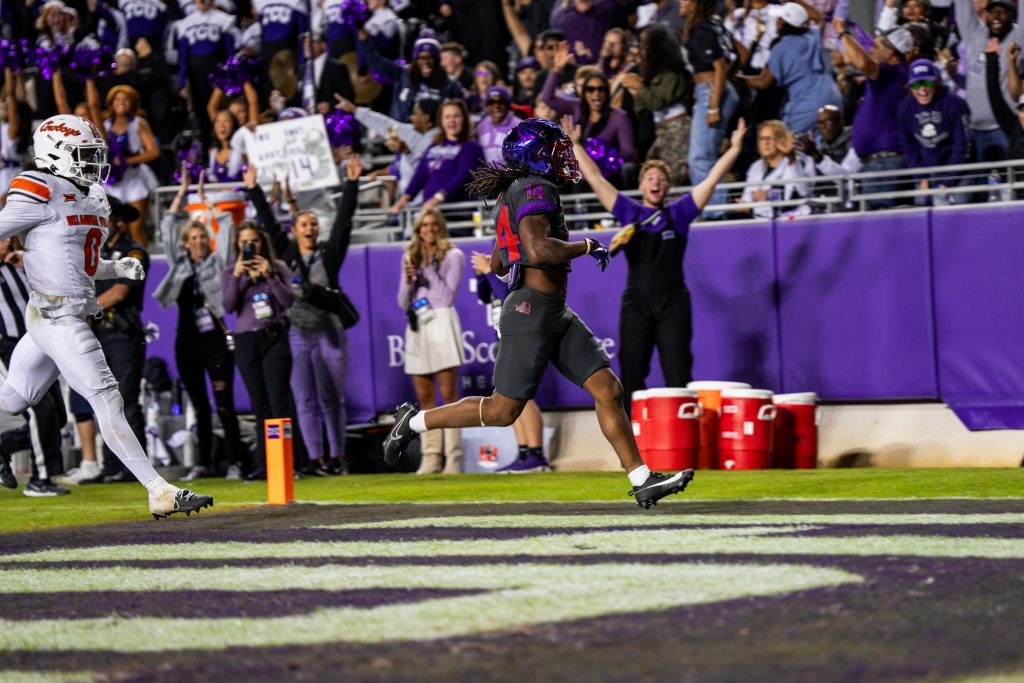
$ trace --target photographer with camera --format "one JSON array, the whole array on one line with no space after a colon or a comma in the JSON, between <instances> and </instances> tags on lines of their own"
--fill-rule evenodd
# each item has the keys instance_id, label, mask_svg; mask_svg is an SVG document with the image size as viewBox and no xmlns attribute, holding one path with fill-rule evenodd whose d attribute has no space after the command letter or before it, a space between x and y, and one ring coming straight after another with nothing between
<instances>
[{"instance_id":1,"label":"photographer with camera","mask_svg":"<svg viewBox=\"0 0 1024 683\"><path fill-rule=\"evenodd\" d=\"M288 343L286 310L295 302L290 284L292 275L286 264L276 258L269 236L252 221L242 221L235 239L235 247L239 255L234 265L225 268L221 275L222 301L225 313L237 313L233 335L235 342L235 360L250 397L256 420L258 456L243 479L252 481L266 479L265 458L264 421L271 418L291 418L293 410L289 381L292 361Z\"/></svg>"},{"instance_id":2,"label":"photographer with camera","mask_svg":"<svg viewBox=\"0 0 1024 683\"><path fill-rule=\"evenodd\" d=\"M359 315L338 284L338 276L349 246L358 196L358 180L363 170L359 156L353 156L346 166L346 180L328 239L321 244L319 219L314 212L306 210L294 213L291 240L278 221L263 191L256 182L257 170L250 164L243 178L260 221L266 228L276 249L293 273L292 286L296 301L287 312L291 325L288 336L292 357L291 385L295 398L298 423L310 461L303 473L323 476L347 473L345 446L347 419L345 400L345 382L348 364L348 342L345 330L358 322ZM286 179L284 186L284 195L290 204L293 200ZM326 427L327 443L323 440Z\"/></svg>"},{"instance_id":3,"label":"photographer with camera","mask_svg":"<svg viewBox=\"0 0 1024 683\"><path fill-rule=\"evenodd\" d=\"M118 382L123 400L125 417L140 443L145 443L145 422L139 399L146 344L141 315L144 298L145 277L140 280L125 278L96 280L96 301L103 309L101 317L90 321L114 377ZM67 478L66 483L112 483L132 481L133 477L111 450L105 444L102 471L85 463L96 461L96 423L92 408L85 398L73 391L68 399L82 445L83 461L79 468L83 478ZM109 234L100 251L99 258L115 261L125 257L138 258L147 274L149 270L149 256L144 247L132 239L128 226L139 218L139 211L133 206L111 197ZM86 479L87 473L97 474Z\"/></svg>"},{"instance_id":4,"label":"photographer with camera","mask_svg":"<svg viewBox=\"0 0 1024 683\"><path fill-rule=\"evenodd\" d=\"M457 369L462 363L462 329L453 302L460 285L465 263L465 254L449 241L445 218L437 208L424 209L416 218L410 243L403 255L402 274L398 296L398 305L406 310L408 324L405 336L405 373L411 375L419 407L424 410L437 406L436 394L439 383L442 405L458 401ZM457 428L427 431L421 437L421 464L416 474L430 474L442 471L442 448L444 453L443 473L461 473L462 454L461 431Z\"/></svg>"},{"instance_id":5,"label":"photographer with camera","mask_svg":"<svg viewBox=\"0 0 1024 683\"><path fill-rule=\"evenodd\" d=\"M228 473L237 478L242 456L239 426L233 398L234 363L233 341L223 321L221 273L234 259L234 224L230 213L209 213L206 221L188 220L183 208L189 185L189 174L183 170L181 186L160 224L160 238L170 270L156 288L154 297L164 309L175 303L178 308L177 334L175 340L175 362L183 385L195 410L199 451L199 461L183 479L192 480L216 474L216 464L213 458L212 414L204 375L209 376L221 425L224 431L226 455L229 463ZM208 206L204 192L205 170L199 177L198 195L200 203ZM217 223L216 250L211 249L211 239L207 224Z\"/></svg>"}]
</instances>

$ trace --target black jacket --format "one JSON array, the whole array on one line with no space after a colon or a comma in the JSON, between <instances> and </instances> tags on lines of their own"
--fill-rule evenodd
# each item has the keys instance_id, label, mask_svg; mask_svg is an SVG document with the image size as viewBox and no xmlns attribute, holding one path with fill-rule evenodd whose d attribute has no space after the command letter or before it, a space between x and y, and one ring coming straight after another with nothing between
<instances>
[{"instance_id":1,"label":"black jacket","mask_svg":"<svg viewBox=\"0 0 1024 683\"><path fill-rule=\"evenodd\" d=\"M352 219L357 205L358 191L358 182L345 180L342 186L342 197L338 200L336 216L328 238L325 242L321 242L318 248L331 286L337 286L338 276L350 243L353 224ZM268 233L279 258L287 263L293 272L299 272L297 264L301 257L296 243L282 227L276 218L261 187L257 184L250 192L250 197L261 225Z\"/></svg>"}]
</instances>

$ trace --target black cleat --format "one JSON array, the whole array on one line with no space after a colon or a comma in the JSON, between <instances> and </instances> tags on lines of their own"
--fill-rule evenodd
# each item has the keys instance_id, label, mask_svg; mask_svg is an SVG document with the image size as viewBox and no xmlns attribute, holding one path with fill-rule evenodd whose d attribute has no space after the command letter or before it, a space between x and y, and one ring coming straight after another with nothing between
<instances>
[{"instance_id":1,"label":"black cleat","mask_svg":"<svg viewBox=\"0 0 1024 683\"><path fill-rule=\"evenodd\" d=\"M677 493L682 492L694 477L694 471L690 468L671 475L662 474L654 471L640 487L634 487L628 494L634 496L638 505L644 508L648 509L663 497Z\"/></svg>"},{"instance_id":2,"label":"black cleat","mask_svg":"<svg viewBox=\"0 0 1024 683\"><path fill-rule=\"evenodd\" d=\"M407 402L397 408L394 418L394 425L385 440L383 446L383 456L385 464L393 469L398 463L407 445L419 435L411 429L409 424L410 418L419 410L412 404Z\"/></svg>"},{"instance_id":3,"label":"black cleat","mask_svg":"<svg viewBox=\"0 0 1024 683\"><path fill-rule=\"evenodd\" d=\"M185 512L187 517L194 511L198 514L201 508L213 506L213 497L195 493L186 489L172 489L168 488L156 494L150 494L150 510L155 520L180 512Z\"/></svg>"},{"instance_id":4,"label":"black cleat","mask_svg":"<svg viewBox=\"0 0 1024 683\"><path fill-rule=\"evenodd\" d=\"M10 489L15 489L19 486L17 480L11 468L10 461L10 456L4 453L0 453L0 485Z\"/></svg>"}]
</instances>

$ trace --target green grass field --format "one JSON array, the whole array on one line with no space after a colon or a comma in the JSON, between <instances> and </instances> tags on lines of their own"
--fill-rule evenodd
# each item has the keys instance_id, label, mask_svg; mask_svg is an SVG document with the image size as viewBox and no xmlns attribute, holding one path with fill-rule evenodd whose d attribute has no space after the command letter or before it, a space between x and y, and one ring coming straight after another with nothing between
<instances>
[{"instance_id":1,"label":"green grass field","mask_svg":"<svg viewBox=\"0 0 1024 683\"><path fill-rule=\"evenodd\" d=\"M778 470L743 472L701 471L684 494L667 500L664 504L701 500L955 498L989 498L1024 497L1024 469L977 469L845 469L788 471ZM413 503L475 503L620 502L631 505L626 478L619 473L562 473L520 476L464 475L456 476L372 475L326 478L305 478L295 483L296 500L303 502L351 504ZM6 514L0 516L0 533L66 526L142 519L147 515L145 490L134 484L94 486L75 486L71 496L46 499L25 498L19 491L0 490L0 502ZM176 482L215 496L214 513L264 504L266 497L264 484L208 479L189 484Z\"/></svg>"},{"instance_id":2,"label":"green grass field","mask_svg":"<svg viewBox=\"0 0 1024 683\"><path fill-rule=\"evenodd\" d=\"M620 473L565 473L516 476L366 475L296 481L296 505L265 507L265 485L217 480L195 481L195 488L215 496L217 506L198 515L155 521L148 517L145 490L135 484L74 487L71 496L38 500L0 489L0 681L451 681L830 681L1024 681L1024 469L839 469L814 471L700 472L686 491L644 511L627 496L628 480Z\"/></svg>"}]
</instances>

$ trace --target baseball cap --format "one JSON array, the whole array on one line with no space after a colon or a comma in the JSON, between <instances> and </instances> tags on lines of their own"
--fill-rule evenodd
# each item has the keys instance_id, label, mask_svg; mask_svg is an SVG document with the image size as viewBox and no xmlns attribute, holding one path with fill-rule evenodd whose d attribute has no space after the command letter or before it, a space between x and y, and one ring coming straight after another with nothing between
<instances>
[{"instance_id":1,"label":"baseball cap","mask_svg":"<svg viewBox=\"0 0 1024 683\"><path fill-rule=\"evenodd\" d=\"M530 68L540 70L540 65L536 58L532 56L525 56L520 59L517 66L517 69L528 69Z\"/></svg>"},{"instance_id":2,"label":"baseball cap","mask_svg":"<svg viewBox=\"0 0 1024 683\"><path fill-rule=\"evenodd\" d=\"M906 28L897 28L891 30L884 34L887 42L898 52L905 55L913 48L914 43L912 34Z\"/></svg>"},{"instance_id":3,"label":"baseball cap","mask_svg":"<svg viewBox=\"0 0 1024 683\"><path fill-rule=\"evenodd\" d=\"M507 103L511 103L512 97L508 89L500 85L496 85L487 89L485 101L488 101L494 98L498 98Z\"/></svg>"},{"instance_id":4,"label":"baseball cap","mask_svg":"<svg viewBox=\"0 0 1024 683\"><path fill-rule=\"evenodd\" d=\"M911 63L908 72L908 84L913 84L922 81L928 81L939 82L939 72L936 66L930 60L924 59L918 59Z\"/></svg>"},{"instance_id":5,"label":"baseball cap","mask_svg":"<svg viewBox=\"0 0 1024 683\"><path fill-rule=\"evenodd\" d=\"M773 5L769 7L769 15L775 18L782 18L785 23L796 28L802 28L806 26L809 19L808 13L804 7L794 2L787 2L782 5Z\"/></svg>"},{"instance_id":6,"label":"baseball cap","mask_svg":"<svg viewBox=\"0 0 1024 683\"><path fill-rule=\"evenodd\" d=\"M985 8L987 12L996 7L1002 7L1016 14L1017 12L1017 4L1009 0L989 0Z\"/></svg>"}]
</instances>

